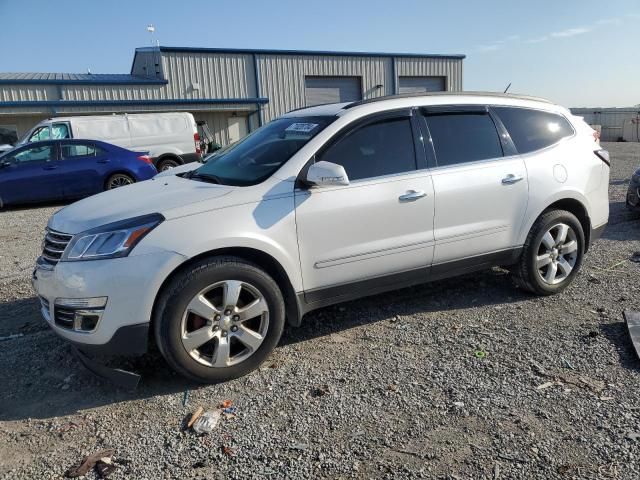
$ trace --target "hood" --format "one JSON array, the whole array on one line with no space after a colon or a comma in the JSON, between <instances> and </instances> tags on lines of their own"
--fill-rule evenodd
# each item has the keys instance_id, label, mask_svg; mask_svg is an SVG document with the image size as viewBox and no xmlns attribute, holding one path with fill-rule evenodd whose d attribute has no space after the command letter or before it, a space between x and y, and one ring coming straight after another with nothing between
<instances>
[{"instance_id":1,"label":"hood","mask_svg":"<svg viewBox=\"0 0 640 480\"><path fill-rule=\"evenodd\" d=\"M198 162L190 162L161 172L157 174L154 178L165 177L170 176L174 176L178 174L187 172L193 170L202 166L202 163Z\"/></svg>"},{"instance_id":2,"label":"hood","mask_svg":"<svg viewBox=\"0 0 640 480\"><path fill-rule=\"evenodd\" d=\"M150 180L104 192L76 202L58 211L49 221L49 227L60 232L74 234L113 222L152 213L161 213L168 219L187 213L185 207L201 203L203 210L214 208L210 203L202 204L205 201L226 196L236 188L185 179L171 174L160 178L156 177Z\"/></svg>"}]
</instances>

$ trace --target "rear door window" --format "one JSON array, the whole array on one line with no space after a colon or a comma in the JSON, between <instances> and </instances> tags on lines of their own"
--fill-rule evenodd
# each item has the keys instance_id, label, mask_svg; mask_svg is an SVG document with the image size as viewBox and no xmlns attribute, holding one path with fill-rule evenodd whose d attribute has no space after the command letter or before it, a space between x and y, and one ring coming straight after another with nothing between
<instances>
[{"instance_id":1,"label":"rear door window","mask_svg":"<svg viewBox=\"0 0 640 480\"><path fill-rule=\"evenodd\" d=\"M356 180L414 171L417 170L411 122L410 117L398 117L378 120L360 127L341 138L324 152L319 160L331 162L343 166L350 180Z\"/></svg>"},{"instance_id":2,"label":"rear door window","mask_svg":"<svg viewBox=\"0 0 640 480\"><path fill-rule=\"evenodd\" d=\"M425 115L432 140L438 166L447 166L503 157L503 151L496 127L488 112L443 112L441 113L429 113Z\"/></svg>"},{"instance_id":3,"label":"rear door window","mask_svg":"<svg viewBox=\"0 0 640 480\"><path fill-rule=\"evenodd\" d=\"M90 143L69 143L61 142L61 150L62 158L65 159L91 157L96 156L96 149L94 145Z\"/></svg>"},{"instance_id":4,"label":"rear door window","mask_svg":"<svg viewBox=\"0 0 640 480\"><path fill-rule=\"evenodd\" d=\"M509 133L519 153L524 154L545 148L555 144L562 139L573 135L574 131L569 122L561 115L532 109L512 107L491 107L497 114Z\"/></svg>"}]
</instances>

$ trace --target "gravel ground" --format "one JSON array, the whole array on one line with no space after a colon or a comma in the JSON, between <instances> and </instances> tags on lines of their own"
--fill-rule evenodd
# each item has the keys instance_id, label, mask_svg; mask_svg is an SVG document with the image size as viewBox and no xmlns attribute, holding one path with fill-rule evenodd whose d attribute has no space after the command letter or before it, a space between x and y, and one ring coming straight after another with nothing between
<instances>
[{"instance_id":1,"label":"gravel ground","mask_svg":"<svg viewBox=\"0 0 640 480\"><path fill-rule=\"evenodd\" d=\"M416 287L317 311L307 316L301 329L288 329L281 343L262 369L242 379L215 386L197 387L172 374L158 355L145 356L130 365L145 375L136 393L123 392L90 376L71 355L68 347L43 325L29 283L30 269L37 255L45 222L57 207L25 209L0 213L0 236L4 248L0 262L0 336L24 334L0 343L0 478L58 478L84 455L112 446L118 468L111 478L566 478L640 478L640 361L636 358L622 320L623 309L640 309L639 265L627 260L640 246L639 219L625 210L623 200L630 174L640 163L640 144L608 144L613 156L610 226L588 254L581 274L566 292L550 298L535 298L514 288L505 272L497 269L447 281ZM200 437L182 430L183 418L198 407L213 408L228 398L237 408L237 417L223 418L211 434Z\"/></svg>"}]
</instances>

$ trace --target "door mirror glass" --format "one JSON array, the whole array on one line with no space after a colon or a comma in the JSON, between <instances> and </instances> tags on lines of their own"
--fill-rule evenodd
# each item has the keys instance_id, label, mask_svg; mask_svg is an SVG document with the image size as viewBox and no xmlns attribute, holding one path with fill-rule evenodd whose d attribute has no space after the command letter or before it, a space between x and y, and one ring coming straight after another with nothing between
<instances>
[{"instance_id":1,"label":"door mirror glass","mask_svg":"<svg viewBox=\"0 0 640 480\"><path fill-rule=\"evenodd\" d=\"M316 186L326 186L349 185L349 180L345 170L341 165L325 161L320 161L311 165L308 170L306 177L306 181L310 184Z\"/></svg>"}]
</instances>

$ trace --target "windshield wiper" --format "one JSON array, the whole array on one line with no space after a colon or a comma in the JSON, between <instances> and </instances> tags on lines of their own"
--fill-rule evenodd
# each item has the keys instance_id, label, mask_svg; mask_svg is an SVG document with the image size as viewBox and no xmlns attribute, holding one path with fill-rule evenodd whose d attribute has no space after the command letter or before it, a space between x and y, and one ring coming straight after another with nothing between
<instances>
[{"instance_id":1,"label":"windshield wiper","mask_svg":"<svg viewBox=\"0 0 640 480\"><path fill-rule=\"evenodd\" d=\"M223 185L222 180L218 176L211 174L203 173L199 173L195 170L189 171L182 177L190 179L200 179L206 182L218 184Z\"/></svg>"}]
</instances>

